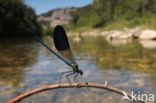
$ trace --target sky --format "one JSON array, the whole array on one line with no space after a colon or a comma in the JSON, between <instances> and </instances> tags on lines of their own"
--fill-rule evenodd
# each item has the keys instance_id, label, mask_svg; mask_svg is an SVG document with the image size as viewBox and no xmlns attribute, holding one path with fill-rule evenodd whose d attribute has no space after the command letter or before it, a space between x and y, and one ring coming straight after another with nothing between
<instances>
[{"instance_id":1,"label":"sky","mask_svg":"<svg viewBox=\"0 0 156 103\"><path fill-rule=\"evenodd\" d=\"M39 15L41 14L57 8L61 8L72 7L81 7L89 4L93 2L93 0L26 0L23 2L29 6L35 9L36 14Z\"/></svg>"}]
</instances>

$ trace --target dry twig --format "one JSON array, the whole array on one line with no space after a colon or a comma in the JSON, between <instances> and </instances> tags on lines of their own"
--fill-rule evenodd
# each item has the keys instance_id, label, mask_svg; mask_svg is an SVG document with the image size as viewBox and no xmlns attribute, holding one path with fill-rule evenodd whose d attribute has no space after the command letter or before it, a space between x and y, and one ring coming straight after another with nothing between
<instances>
[{"instance_id":1,"label":"dry twig","mask_svg":"<svg viewBox=\"0 0 156 103\"><path fill-rule=\"evenodd\" d=\"M119 89L108 86L107 83L103 84L91 83L80 83L79 85L76 83L72 83L70 86L70 83L61 83L63 84L58 84L46 85L42 87L31 90L25 93L18 96L19 97L14 98L7 103L16 103L24 99L25 98L38 93L44 91L53 89L62 88L71 88L75 87L79 88L82 87L86 87L99 88L108 90L119 94L124 95L122 90L119 90ZM145 103L145 102L140 100L136 98L136 100L142 102L140 103ZM133 97L131 95L127 93L128 97L131 98Z\"/></svg>"}]
</instances>

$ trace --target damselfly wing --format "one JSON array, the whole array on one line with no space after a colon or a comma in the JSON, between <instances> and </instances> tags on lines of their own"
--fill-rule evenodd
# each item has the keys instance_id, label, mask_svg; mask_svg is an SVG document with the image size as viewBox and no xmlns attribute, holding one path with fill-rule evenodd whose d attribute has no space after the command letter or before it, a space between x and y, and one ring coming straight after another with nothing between
<instances>
[{"instance_id":1,"label":"damselfly wing","mask_svg":"<svg viewBox=\"0 0 156 103\"><path fill-rule=\"evenodd\" d=\"M75 60L71 51L68 39L65 31L63 27L59 25L55 27L53 34L54 44L60 55L61 55L70 62L72 63L70 64L76 64Z\"/></svg>"}]
</instances>

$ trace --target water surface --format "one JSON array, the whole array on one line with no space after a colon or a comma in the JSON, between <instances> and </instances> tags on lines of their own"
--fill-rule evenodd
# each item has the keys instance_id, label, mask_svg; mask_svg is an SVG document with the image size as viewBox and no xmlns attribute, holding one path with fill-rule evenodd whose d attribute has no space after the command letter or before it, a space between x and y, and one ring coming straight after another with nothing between
<instances>
[{"instance_id":1,"label":"water surface","mask_svg":"<svg viewBox=\"0 0 156 103\"><path fill-rule=\"evenodd\" d=\"M108 80L108 85L130 92L131 91L156 95L156 48L150 46L149 49L147 45L150 41L135 41L131 42L123 41L114 41L108 42L102 37L93 38L89 37L84 37L81 42L74 42L71 38L70 41L71 47L76 60L80 67L84 71L84 75L81 77L79 77L80 81L85 82L90 82L103 83ZM0 103L4 103L13 98L29 90L48 84L58 83L60 76L61 72L70 70L70 68L52 54L39 43L36 40L6 39L0 41ZM129 102L125 101L121 101L121 96L106 90L89 88L73 88L71 89L61 89L51 90L36 94L21 101L21 103L44 103L42 102L51 103L109 103L127 103ZM51 37L44 37L43 39L49 46L55 50L52 39ZM63 82L68 82L64 77ZM156 43L153 40L152 43Z\"/></svg>"}]
</instances>

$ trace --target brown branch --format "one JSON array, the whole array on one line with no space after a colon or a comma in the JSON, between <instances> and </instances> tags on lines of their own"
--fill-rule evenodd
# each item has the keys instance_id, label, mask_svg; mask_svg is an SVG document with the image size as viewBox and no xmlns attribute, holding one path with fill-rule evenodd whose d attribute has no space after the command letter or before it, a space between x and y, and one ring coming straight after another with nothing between
<instances>
[{"instance_id":1,"label":"brown branch","mask_svg":"<svg viewBox=\"0 0 156 103\"><path fill-rule=\"evenodd\" d=\"M19 97L14 98L7 103L16 103L24 99L25 98L38 93L41 92L52 89L63 88L71 88L75 87L79 88L82 87L86 87L99 88L108 90L119 94L124 95L122 90L119 90L119 89L108 86L107 83L103 84L91 83L80 83L79 85L76 83L72 83L70 86L70 83L63 83L59 85L59 84L46 85L42 87L31 90L25 93L18 96ZM141 102L141 103L145 103L145 102L138 99L138 98L134 99ZM127 93L128 97L131 98L133 97L131 95Z\"/></svg>"}]
</instances>

